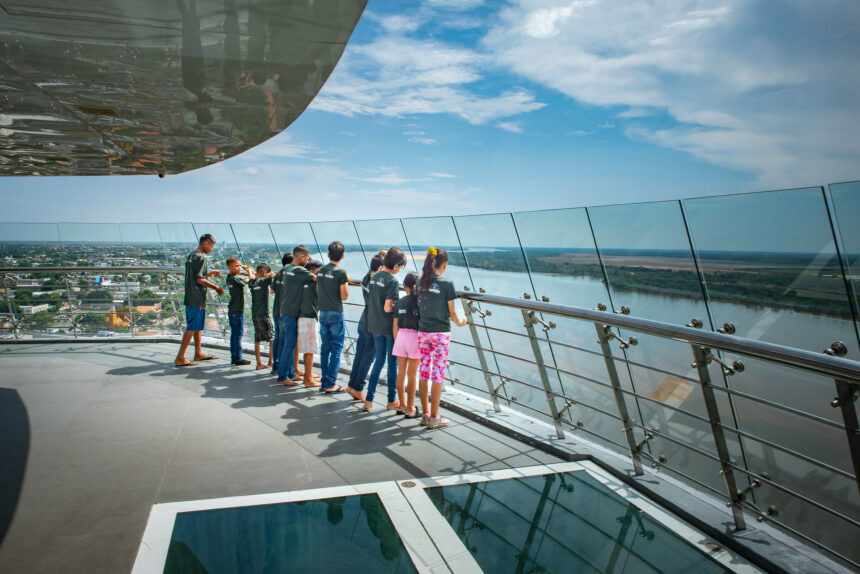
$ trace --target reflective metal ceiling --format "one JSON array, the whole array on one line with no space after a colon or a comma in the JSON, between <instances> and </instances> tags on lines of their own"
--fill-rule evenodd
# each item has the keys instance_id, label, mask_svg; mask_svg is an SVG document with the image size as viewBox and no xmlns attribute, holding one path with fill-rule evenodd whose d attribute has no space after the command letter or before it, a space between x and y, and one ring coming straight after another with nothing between
<instances>
[{"instance_id":1,"label":"reflective metal ceiling","mask_svg":"<svg viewBox=\"0 0 860 574\"><path fill-rule=\"evenodd\" d=\"M112 0L84 2L80 0L0 0L0 175L83 175L180 173L231 157L279 133L294 121L316 95L335 66L366 4L366 0Z\"/></svg>"}]
</instances>

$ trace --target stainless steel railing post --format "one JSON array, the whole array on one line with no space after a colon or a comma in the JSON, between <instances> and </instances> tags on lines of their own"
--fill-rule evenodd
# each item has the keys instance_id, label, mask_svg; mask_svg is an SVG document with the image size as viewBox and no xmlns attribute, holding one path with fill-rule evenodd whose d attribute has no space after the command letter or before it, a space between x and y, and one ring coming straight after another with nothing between
<instances>
[{"instance_id":1,"label":"stainless steel railing post","mask_svg":"<svg viewBox=\"0 0 860 574\"><path fill-rule=\"evenodd\" d=\"M131 336L134 337L135 329L134 331L135 320L133 310L130 287L129 288L128 274L124 272L123 276L127 298L129 314L129 320L131 332Z\"/></svg>"},{"instance_id":2,"label":"stainless steel railing post","mask_svg":"<svg viewBox=\"0 0 860 574\"><path fill-rule=\"evenodd\" d=\"M708 360L709 349L700 345L691 345L700 383L712 433L714 439L721 468L721 473L725 482L736 529L741 530L745 529L745 521L741 504L743 496L738 490L732 467L733 462L730 455L721 423L720 413L711 383L710 373L708 369Z\"/></svg>"},{"instance_id":3,"label":"stainless steel railing post","mask_svg":"<svg viewBox=\"0 0 860 574\"><path fill-rule=\"evenodd\" d=\"M2 274L0 277L0 283L3 289L8 308L10 321L13 333L13 339L19 339L19 330L18 319L15 314L12 306L10 290L7 284L6 274Z\"/></svg>"},{"instance_id":4,"label":"stainless steel railing post","mask_svg":"<svg viewBox=\"0 0 860 574\"><path fill-rule=\"evenodd\" d=\"M555 401L555 397L552 391L547 370L542 357L542 352L540 348L540 344L535 332L534 325L538 321L533 312L523 309L522 313L524 321L524 325L527 330L532 349L538 368L539 373L558 438L564 438L564 430L561 422L561 418Z\"/></svg>"},{"instance_id":5,"label":"stainless steel railing post","mask_svg":"<svg viewBox=\"0 0 860 574\"><path fill-rule=\"evenodd\" d=\"M837 392L837 397L831 402L831 406L840 408L843 418L847 435L850 454L853 464L855 479L860 490L860 429L858 429L858 419L855 404L857 399L860 394L860 385L854 384L848 381L836 378L835 381Z\"/></svg>"},{"instance_id":6,"label":"stainless steel railing post","mask_svg":"<svg viewBox=\"0 0 860 574\"><path fill-rule=\"evenodd\" d=\"M604 324L595 323L599 343L612 389L618 411L622 421L623 429L629 449L635 475L643 475L643 469L638 445L633 432L633 427L621 388L618 373L609 343L610 338L608 333L612 326Z\"/></svg>"},{"instance_id":7,"label":"stainless steel railing post","mask_svg":"<svg viewBox=\"0 0 860 574\"><path fill-rule=\"evenodd\" d=\"M474 321L474 316L467 300L461 299L462 304L474 345L479 362L493 406L495 412L500 412L500 406L498 400L498 396L493 384L486 359Z\"/></svg>"}]
</instances>

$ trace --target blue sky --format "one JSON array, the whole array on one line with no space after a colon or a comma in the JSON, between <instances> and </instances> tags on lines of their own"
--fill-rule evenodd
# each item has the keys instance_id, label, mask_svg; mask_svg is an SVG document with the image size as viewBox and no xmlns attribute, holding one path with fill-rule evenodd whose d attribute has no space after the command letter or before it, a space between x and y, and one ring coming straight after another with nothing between
<instances>
[{"instance_id":1,"label":"blue sky","mask_svg":"<svg viewBox=\"0 0 860 574\"><path fill-rule=\"evenodd\" d=\"M502 3L477 0L427 0L411 3L371 0L339 64L310 109L281 135L231 160L190 173L169 177L0 178L5 221L290 221L485 213L647 201L817 185L860 178L860 4L856 0L812 2L802 0L764 1L518 0Z\"/></svg>"}]
</instances>

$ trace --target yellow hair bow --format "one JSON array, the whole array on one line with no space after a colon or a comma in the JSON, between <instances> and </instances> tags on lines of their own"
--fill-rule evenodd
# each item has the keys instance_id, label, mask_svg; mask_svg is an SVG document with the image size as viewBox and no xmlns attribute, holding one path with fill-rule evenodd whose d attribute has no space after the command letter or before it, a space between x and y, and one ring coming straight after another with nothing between
<instances>
[{"instance_id":1,"label":"yellow hair bow","mask_svg":"<svg viewBox=\"0 0 860 574\"><path fill-rule=\"evenodd\" d=\"M438 252L436 248L431 246L428 250L428 254L435 257L438 253Z\"/></svg>"}]
</instances>

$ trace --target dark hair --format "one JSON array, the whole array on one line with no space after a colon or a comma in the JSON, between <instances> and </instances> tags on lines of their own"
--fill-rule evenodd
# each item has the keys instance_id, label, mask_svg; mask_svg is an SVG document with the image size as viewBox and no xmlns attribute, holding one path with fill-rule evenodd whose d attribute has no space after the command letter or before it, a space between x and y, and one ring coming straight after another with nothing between
<instances>
[{"instance_id":1,"label":"dark hair","mask_svg":"<svg viewBox=\"0 0 860 574\"><path fill-rule=\"evenodd\" d=\"M375 272L380 269L383 265L384 261L382 257L376 255L371 259L370 268L370 272Z\"/></svg>"},{"instance_id":2,"label":"dark hair","mask_svg":"<svg viewBox=\"0 0 860 574\"><path fill-rule=\"evenodd\" d=\"M343 258L345 250L344 244L339 241L334 241L328 245L328 255L330 260L335 261L339 261Z\"/></svg>"},{"instance_id":3,"label":"dark hair","mask_svg":"<svg viewBox=\"0 0 860 574\"><path fill-rule=\"evenodd\" d=\"M226 259L227 266L228 265L232 263L240 263L240 259L235 256L231 256Z\"/></svg>"},{"instance_id":4,"label":"dark hair","mask_svg":"<svg viewBox=\"0 0 860 574\"><path fill-rule=\"evenodd\" d=\"M407 303L406 312L407 318L417 320L418 318L418 310L417 281L419 277L416 272L409 272L404 279L403 286L411 288L411 293L407 295L408 299Z\"/></svg>"},{"instance_id":5,"label":"dark hair","mask_svg":"<svg viewBox=\"0 0 860 574\"><path fill-rule=\"evenodd\" d=\"M306 263L305 267L309 270L310 270L318 269L324 265L321 262L317 260L311 259Z\"/></svg>"},{"instance_id":6,"label":"dark hair","mask_svg":"<svg viewBox=\"0 0 860 574\"><path fill-rule=\"evenodd\" d=\"M292 263L293 259L294 258L292 253L285 253L282 258L282 265L286 265Z\"/></svg>"},{"instance_id":7,"label":"dark hair","mask_svg":"<svg viewBox=\"0 0 860 574\"><path fill-rule=\"evenodd\" d=\"M260 273L265 274L271 272L271 269L269 265L265 263L262 263L257 266L256 270L258 274Z\"/></svg>"},{"instance_id":8,"label":"dark hair","mask_svg":"<svg viewBox=\"0 0 860 574\"><path fill-rule=\"evenodd\" d=\"M305 255L310 255L310 250L309 252L308 248L303 245L296 245L293 250L293 254L294 256Z\"/></svg>"},{"instance_id":9,"label":"dark hair","mask_svg":"<svg viewBox=\"0 0 860 574\"><path fill-rule=\"evenodd\" d=\"M399 265L405 265L405 254L402 249L396 246L393 246L387 250L384 259L384 266L391 269Z\"/></svg>"},{"instance_id":10,"label":"dark hair","mask_svg":"<svg viewBox=\"0 0 860 574\"><path fill-rule=\"evenodd\" d=\"M421 277L419 283L419 290L422 292L427 292L432 284L436 276L435 269L448 261L448 255L445 249L431 247L428 251L424 263Z\"/></svg>"},{"instance_id":11,"label":"dark hair","mask_svg":"<svg viewBox=\"0 0 860 574\"><path fill-rule=\"evenodd\" d=\"M207 233L199 237L199 244L201 244L205 242L206 241L210 242L214 244L216 241L212 234Z\"/></svg>"}]
</instances>

